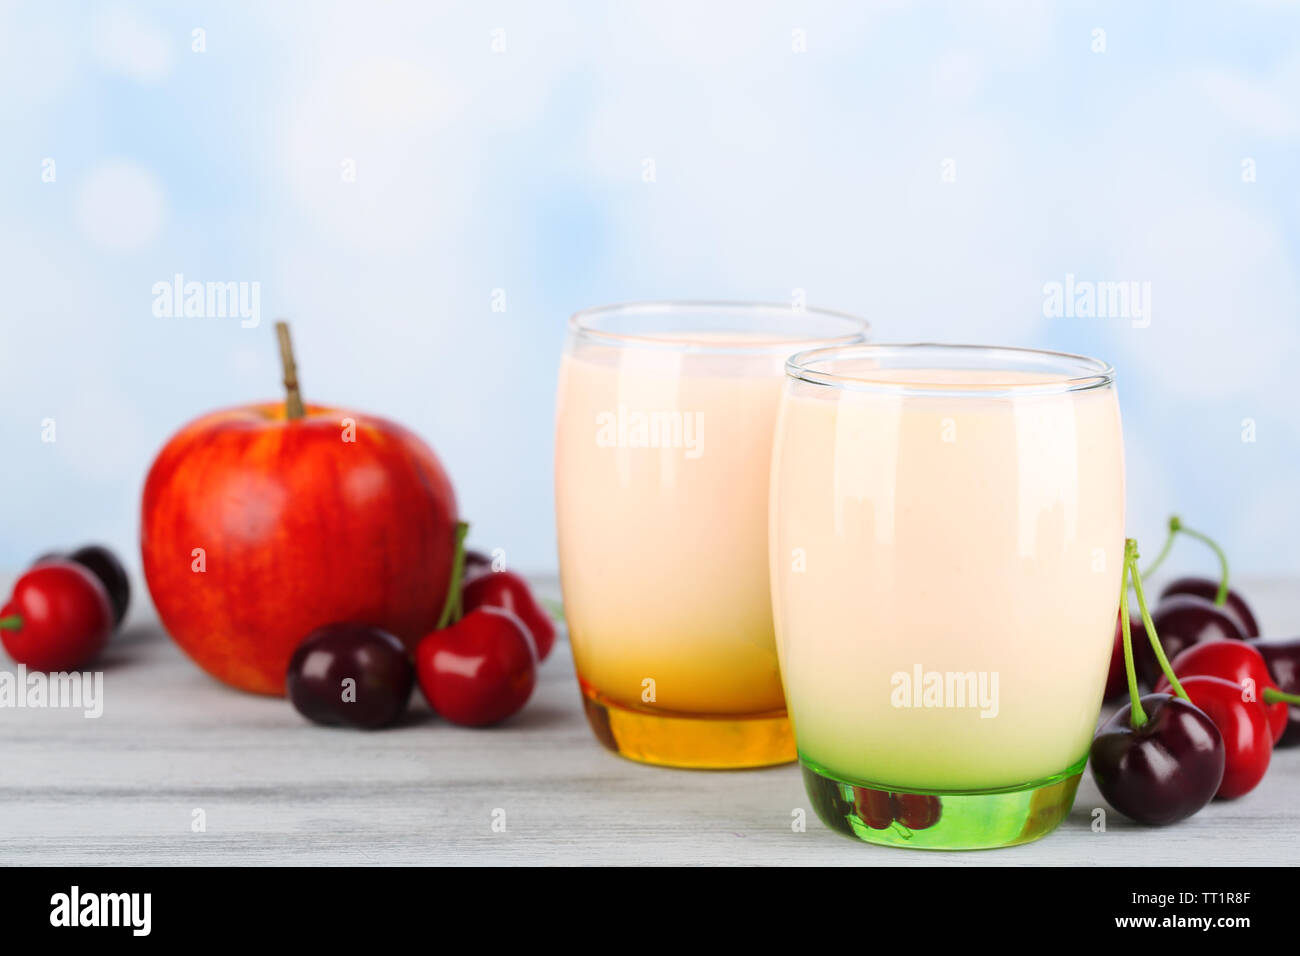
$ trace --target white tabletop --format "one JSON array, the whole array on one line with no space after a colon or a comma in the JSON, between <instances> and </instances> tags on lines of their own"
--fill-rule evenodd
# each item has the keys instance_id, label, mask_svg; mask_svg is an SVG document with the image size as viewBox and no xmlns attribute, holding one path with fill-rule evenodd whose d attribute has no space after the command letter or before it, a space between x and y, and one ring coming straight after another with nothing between
<instances>
[{"instance_id":1,"label":"white tabletop","mask_svg":"<svg viewBox=\"0 0 1300 956\"><path fill-rule=\"evenodd\" d=\"M594 740L582 713L568 645L561 638L526 709L500 727L487 730L460 729L433 718L416 691L409 722L395 729L367 733L308 725L286 701L234 692L206 676L161 632L138 585L132 613L103 660L105 711L97 721L68 710L0 709L0 862L7 864L589 864L816 864L820 865L1229 864L1291 863L1300 822L1300 749L1278 751L1269 775L1255 792L1235 802L1215 803L1188 821L1165 829L1138 828L1111 811L1104 834L1091 830L1092 808L1104 805L1086 771L1073 812L1057 831L1032 845L973 853L933 853L868 846L832 833L814 818L795 765L757 771L681 771L638 765L607 752ZM1241 581L1269 636L1300 635L1300 588L1295 581ZM792 828L793 810L807 810L806 831ZM197 809L203 810L205 832L191 829ZM539 580L542 593L555 594L553 580Z\"/></svg>"}]
</instances>

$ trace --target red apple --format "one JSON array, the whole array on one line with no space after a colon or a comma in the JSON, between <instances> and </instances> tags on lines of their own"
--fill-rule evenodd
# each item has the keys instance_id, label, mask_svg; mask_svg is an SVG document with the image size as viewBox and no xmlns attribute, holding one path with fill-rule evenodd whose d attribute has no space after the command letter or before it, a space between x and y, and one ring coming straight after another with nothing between
<instances>
[{"instance_id":1,"label":"red apple","mask_svg":"<svg viewBox=\"0 0 1300 956\"><path fill-rule=\"evenodd\" d=\"M188 424L166 444L150 470L143 493L142 546L146 582L163 624L178 644L208 673L243 690L283 696L288 662L299 643L315 629L338 621L367 625L393 633L410 649L438 623L450 577L457 513L453 489L435 454L415 434L382 418L319 406L302 406L287 344L282 333L289 401L217 411Z\"/></svg>"}]
</instances>

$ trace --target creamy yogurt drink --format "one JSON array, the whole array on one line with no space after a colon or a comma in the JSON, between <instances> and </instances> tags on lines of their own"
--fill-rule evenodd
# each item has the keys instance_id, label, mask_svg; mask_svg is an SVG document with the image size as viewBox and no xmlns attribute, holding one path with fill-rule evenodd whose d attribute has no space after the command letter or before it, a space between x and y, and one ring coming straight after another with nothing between
<instances>
[{"instance_id":1,"label":"creamy yogurt drink","mask_svg":"<svg viewBox=\"0 0 1300 956\"><path fill-rule=\"evenodd\" d=\"M752 766L794 759L773 635L768 559L768 488L773 434L787 357L810 341L862 342L866 324L847 316L777 307L687 303L598 309L574 316L561 370L557 412L556 495L560 565L565 611L582 693L598 739L622 754L649 762L685 766Z\"/></svg>"},{"instance_id":2,"label":"creamy yogurt drink","mask_svg":"<svg viewBox=\"0 0 1300 956\"><path fill-rule=\"evenodd\" d=\"M771 569L778 641L787 702L808 787L831 826L876 842L938 847L987 846L1031 840L1050 829L1069 809L1099 712L1118 608L1124 540L1124 468L1119 411L1110 367L1086 358L1023 350L931 346L867 346L810 352L793 358L781 405L772 480Z\"/></svg>"}]
</instances>

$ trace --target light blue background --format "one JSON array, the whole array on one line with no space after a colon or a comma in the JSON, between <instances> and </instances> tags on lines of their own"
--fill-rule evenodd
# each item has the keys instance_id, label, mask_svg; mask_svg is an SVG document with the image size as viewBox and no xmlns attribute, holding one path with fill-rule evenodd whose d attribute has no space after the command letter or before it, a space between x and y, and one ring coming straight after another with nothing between
<instances>
[{"instance_id":1,"label":"light blue background","mask_svg":"<svg viewBox=\"0 0 1300 956\"><path fill-rule=\"evenodd\" d=\"M1169 510L1221 537L1241 571L1287 574L1300 570L1300 303L1295 270L1300 249L1300 4L1195 4L535 3L0 4L0 265L4 299L0 373L1 568L16 568L47 547L104 539L136 564L139 492L151 458L176 427L205 410L280 395L272 319L292 319L306 396L397 418L427 438L448 466L479 545L504 547L516 568L553 569L552 438L555 378L566 316L584 305L644 298L806 299L870 317L880 340L953 340L1049 347L1100 355L1117 365L1126 430L1131 530L1154 554ZM153 316L151 286L179 272L194 280L261 282L263 324ZM1043 285L1066 277L1152 283L1152 325L1140 330L1124 319L1044 318ZM1189 542L1177 563L1208 572L1211 558ZM57 442L40 442L42 419L57 420ZM191 51L193 29L206 30L206 53ZM493 289L505 289L507 312L491 311ZM55 159L56 182L41 182L43 159ZM1242 182L1244 158L1255 160L1258 182ZM1242 442L1243 419L1256 422L1257 441ZM493 30L504 29L505 53L492 52ZM341 177L343 160L356 160L356 182ZM656 182L643 182L644 159L655 160ZM945 159L955 161L955 182L940 178Z\"/></svg>"}]
</instances>

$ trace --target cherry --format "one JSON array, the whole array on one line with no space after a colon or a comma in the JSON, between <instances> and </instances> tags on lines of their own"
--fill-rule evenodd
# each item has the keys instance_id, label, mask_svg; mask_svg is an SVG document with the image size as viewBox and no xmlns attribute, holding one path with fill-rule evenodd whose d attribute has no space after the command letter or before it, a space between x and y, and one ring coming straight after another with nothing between
<instances>
[{"instance_id":1,"label":"cherry","mask_svg":"<svg viewBox=\"0 0 1300 956\"><path fill-rule=\"evenodd\" d=\"M421 689L435 711L451 722L467 726L483 726L499 722L517 711L526 703L535 686L537 658L533 640L524 625L512 612L497 607L480 607L446 627L426 635L415 648L416 668Z\"/></svg>"},{"instance_id":2,"label":"cherry","mask_svg":"<svg viewBox=\"0 0 1300 956\"><path fill-rule=\"evenodd\" d=\"M289 665L286 681L288 695L295 708L305 717L319 724L348 726L364 729L374 729L394 723L406 709L414 680L414 670L401 640L386 631L360 624L338 623L319 628L306 637L294 652Z\"/></svg>"},{"instance_id":3,"label":"cherry","mask_svg":"<svg viewBox=\"0 0 1300 956\"><path fill-rule=\"evenodd\" d=\"M1127 683L1124 659L1122 623L1117 615L1115 636L1112 651L1112 656L1104 692L1104 700L1110 701L1122 696L1127 690ZM1135 655L1139 653L1139 648L1147 645L1145 628L1140 617L1129 617Z\"/></svg>"},{"instance_id":4,"label":"cherry","mask_svg":"<svg viewBox=\"0 0 1300 956\"><path fill-rule=\"evenodd\" d=\"M556 634L554 626L545 610L539 606L527 584L522 578L510 571L500 571L484 574L471 580L464 586L463 603L467 611L482 607L495 607L510 611L519 618L535 642L539 660L545 660L553 648Z\"/></svg>"},{"instance_id":5,"label":"cherry","mask_svg":"<svg viewBox=\"0 0 1300 956\"><path fill-rule=\"evenodd\" d=\"M887 791L854 786L854 808L860 820L870 828L880 830L889 828L895 820L890 795Z\"/></svg>"},{"instance_id":6,"label":"cherry","mask_svg":"<svg viewBox=\"0 0 1300 956\"><path fill-rule=\"evenodd\" d=\"M422 638L415 651L417 677L424 695L434 710L451 722L475 727L496 723L521 709L534 689L541 640L514 611L515 607L529 611L537 609L525 584L517 576L505 571L481 573L467 582L465 572L467 561L480 563L484 556L465 551L464 541L469 525L458 523L448 596L436 630ZM493 579L504 579L494 586Z\"/></svg>"},{"instance_id":7,"label":"cherry","mask_svg":"<svg viewBox=\"0 0 1300 956\"><path fill-rule=\"evenodd\" d=\"M1299 638L1259 640L1251 642L1251 646L1258 650L1264 658L1279 690L1291 694L1300 693L1300 636ZM1274 743L1276 747L1291 747L1300 745L1300 707L1290 705L1288 709L1288 722L1282 737Z\"/></svg>"},{"instance_id":8,"label":"cherry","mask_svg":"<svg viewBox=\"0 0 1300 956\"><path fill-rule=\"evenodd\" d=\"M1167 585L1161 593L1161 600L1177 595L1191 595L1213 602L1217 595L1220 582L1205 577L1181 577ZM1245 638L1259 637L1260 630L1252 611L1238 592L1230 589L1226 592L1226 597L1222 609L1234 622Z\"/></svg>"},{"instance_id":9,"label":"cherry","mask_svg":"<svg viewBox=\"0 0 1300 956\"><path fill-rule=\"evenodd\" d=\"M853 804L844 798L839 785L804 766L802 772L808 793L816 816L830 829L845 835L854 835L853 826L849 819L854 810Z\"/></svg>"},{"instance_id":10,"label":"cherry","mask_svg":"<svg viewBox=\"0 0 1300 956\"><path fill-rule=\"evenodd\" d=\"M490 557L477 550L467 549L464 553L464 561L463 582L467 583L477 577L492 572L492 561Z\"/></svg>"},{"instance_id":11,"label":"cherry","mask_svg":"<svg viewBox=\"0 0 1300 956\"><path fill-rule=\"evenodd\" d=\"M1222 608L1215 606L1210 600L1182 593L1160 601L1152 615L1156 630L1169 658L1176 656L1186 648L1205 642L1220 640L1244 641L1244 636L1233 619ZM1160 675L1160 668L1148 645L1148 650L1137 652L1138 677L1149 686L1154 686Z\"/></svg>"},{"instance_id":12,"label":"cherry","mask_svg":"<svg viewBox=\"0 0 1300 956\"><path fill-rule=\"evenodd\" d=\"M1214 796L1224 799L1232 799L1248 793L1260 782L1268 768L1272 753L1272 733L1267 713L1254 701L1245 701L1242 686L1218 677L1203 675L1193 675L1180 679L1183 688L1192 702L1212 720L1222 736L1224 752L1224 768L1222 780Z\"/></svg>"},{"instance_id":13,"label":"cherry","mask_svg":"<svg viewBox=\"0 0 1300 956\"><path fill-rule=\"evenodd\" d=\"M1164 548L1146 572L1148 576L1162 563L1177 535L1182 534L1200 541L1213 550L1220 564L1220 576L1217 582L1199 578L1180 578L1165 589L1154 616L1160 634L1170 656L1175 656L1184 648L1206 641L1223 639L1242 640L1249 634L1258 630L1253 616L1238 594L1234 604L1229 604L1229 564L1224 550L1208 535L1184 526L1177 515L1170 517L1168 535ZM1149 657L1139 658L1139 676L1152 681L1159 677Z\"/></svg>"},{"instance_id":14,"label":"cherry","mask_svg":"<svg viewBox=\"0 0 1300 956\"><path fill-rule=\"evenodd\" d=\"M1140 698L1140 707L1147 719L1137 727L1133 726L1134 704L1125 704L1101 729L1092 743L1089 765L1100 792L1115 809L1139 823L1160 826L1176 822L1196 813L1213 798L1224 776L1225 754L1222 736L1211 718L1191 702L1165 694L1151 694Z\"/></svg>"},{"instance_id":15,"label":"cherry","mask_svg":"<svg viewBox=\"0 0 1300 956\"><path fill-rule=\"evenodd\" d=\"M1180 679L1196 675L1214 676L1228 681L1240 689L1244 699L1255 703L1263 709L1270 726L1272 742L1276 743L1282 736L1287 727L1289 706L1287 696L1280 692L1272 677L1265 658L1255 644L1235 641L1214 641L1185 649L1170 661L1173 671ZM1168 692L1170 687L1169 679L1162 676L1155 689L1159 692Z\"/></svg>"},{"instance_id":16,"label":"cherry","mask_svg":"<svg viewBox=\"0 0 1300 956\"><path fill-rule=\"evenodd\" d=\"M1172 675L1157 629L1149 615L1137 566L1138 556L1136 541L1126 540L1120 599L1120 622L1123 629L1125 669L1130 699L1095 735L1090 752L1090 766L1099 790L1115 809L1142 824L1161 825L1176 822L1198 811L1213 798L1223 779L1225 763L1224 740L1213 720L1191 702L1176 676L1170 676L1176 696L1158 693L1139 698L1128 606L1129 581L1131 577L1152 653L1164 673Z\"/></svg>"},{"instance_id":17,"label":"cherry","mask_svg":"<svg viewBox=\"0 0 1300 956\"><path fill-rule=\"evenodd\" d=\"M120 625L125 616L130 600L130 582L126 570L114 552L102 545L86 545L68 554L53 552L44 554L36 559L33 565L54 561L71 561L82 565L92 572L105 588L113 608L114 627Z\"/></svg>"},{"instance_id":18,"label":"cherry","mask_svg":"<svg viewBox=\"0 0 1300 956\"><path fill-rule=\"evenodd\" d=\"M31 568L16 581L10 601L0 611L0 640L13 660L36 670L59 672L75 670L92 660L106 645L113 627L113 612L108 593L101 582L84 566L70 561L48 560Z\"/></svg>"},{"instance_id":19,"label":"cherry","mask_svg":"<svg viewBox=\"0 0 1300 956\"><path fill-rule=\"evenodd\" d=\"M870 828L880 830L888 829L896 821L911 830L927 829L939 821L941 814L941 804L939 798L932 795L890 792L869 788L854 786L854 809L859 819Z\"/></svg>"},{"instance_id":20,"label":"cherry","mask_svg":"<svg viewBox=\"0 0 1300 956\"><path fill-rule=\"evenodd\" d=\"M939 798L933 795L902 793L891 794L891 802L894 818L909 829L916 830L928 829L939 821L941 814L941 804Z\"/></svg>"}]
</instances>

